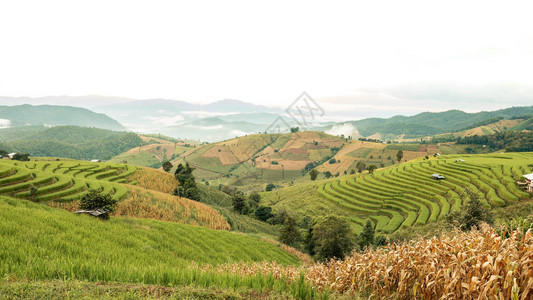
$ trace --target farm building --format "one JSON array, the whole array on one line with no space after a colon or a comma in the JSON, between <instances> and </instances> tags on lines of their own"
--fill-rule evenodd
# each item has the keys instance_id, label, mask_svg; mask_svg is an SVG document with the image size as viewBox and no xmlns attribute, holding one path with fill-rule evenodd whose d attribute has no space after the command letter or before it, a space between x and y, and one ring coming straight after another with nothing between
<instances>
[{"instance_id":1,"label":"farm building","mask_svg":"<svg viewBox=\"0 0 533 300\"><path fill-rule=\"evenodd\" d=\"M528 192L533 192L533 173L529 173L531 174L527 174L523 175L525 181L521 182L518 182L518 185Z\"/></svg>"},{"instance_id":2,"label":"farm building","mask_svg":"<svg viewBox=\"0 0 533 300\"><path fill-rule=\"evenodd\" d=\"M433 174L431 175L433 179L437 180L441 180L446 178L442 175L438 174Z\"/></svg>"},{"instance_id":3,"label":"farm building","mask_svg":"<svg viewBox=\"0 0 533 300\"><path fill-rule=\"evenodd\" d=\"M8 159L13 159L13 157L18 153L10 153L6 155L10 158Z\"/></svg>"},{"instance_id":4,"label":"farm building","mask_svg":"<svg viewBox=\"0 0 533 300\"><path fill-rule=\"evenodd\" d=\"M99 159L93 159L89 162L101 162L101 160Z\"/></svg>"}]
</instances>

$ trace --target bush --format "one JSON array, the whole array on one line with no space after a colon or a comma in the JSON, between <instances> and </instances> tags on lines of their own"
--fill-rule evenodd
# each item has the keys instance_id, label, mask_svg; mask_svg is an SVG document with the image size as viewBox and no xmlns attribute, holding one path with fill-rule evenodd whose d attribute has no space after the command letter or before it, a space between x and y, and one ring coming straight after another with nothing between
<instances>
[{"instance_id":1,"label":"bush","mask_svg":"<svg viewBox=\"0 0 533 300\"><path fill-rule=\"evenodd\" d=\"M107 193L102 193L95 189L91 189L85 193L80 200L79 208L85 210L91 210L100 209L106 211L106 214L99 216L103 219L109 219L108 213L114 211L114 207L116 204L117 200L113 198L111 194Z\"/></svg>"},{"instance_id":2,"label":"bush","mask_svg":"<svg viewBox=\"0 0 533 300\"><path fill-rule=\"evenodd\" d=\"M267 192L271 191L276 187L273 183L269 183L269 185L268 183L265 189L266 192L267 190Z\"/></svg>"},{"instance_id":3,"label":"bush","mask_svg":"<svg viewBox=\"0 0 533 300\"><path fill-rule=\"evenodd\" d=\"M255 212L255 214L256 218L262 221L266 221L275 215L272 214L272 208L267 206L260 206Z\"/></svg>"}]
</instances>

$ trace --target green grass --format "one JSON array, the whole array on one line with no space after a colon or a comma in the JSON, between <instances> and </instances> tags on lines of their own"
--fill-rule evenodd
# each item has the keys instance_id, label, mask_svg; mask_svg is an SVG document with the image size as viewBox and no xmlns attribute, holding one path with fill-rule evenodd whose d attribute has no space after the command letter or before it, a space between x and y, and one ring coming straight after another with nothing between
<instances>
[{"instance_id":1,"label":"green grass","mask_svg":"<svg viewBox=\"0 0 533 300\"><path fill-rule=\"evenodd\" d=\"M199 271L191 266L207 264L215 265L227 263L274 261L282 265L300 265L298 258L275 245L252 236L224 231L217 231L202 227L168 222L114 217L106 221L83 215L79 215L24 200L0 196L0 283L0 296L40 298L53 294L40 284L52 288L56 283L63 285L60 291L55 291L60 295L69 290L69 286L90 285L95 281L100 286L123 283L138 285L148 284L167 287L183 286L230 292L239 294L254 295L249 293L271 295L272 291L278 291L298 298L312 298L321 296L305 282L289 284L270 275L259 275L249 276ZM69 295L74 298L85 293L74 287ZM114 296L136 296L120 292Z\"/></svg>"},{"instance_id":2,"label":"green grass","mask_svg":"<svg viewBox=\"0 0 533 300\"><path fill-rule=\"evenodd\" d=\"M11 170L11 172L4 171L4 176L0 178L0 195L27 199L31 199L37 201L70 201L80 198L83 193L90 187L96 187L105 192L109 192L118 200L123 199L128 193L127 189L122 185L114 182L128 183L127 178L131 175L136 172L137 168L133 166L129 165L106 163L93 163L81 161L42 161L22 162L3 160L0 163L0 170ZM31 197L30 190L31 185L38 188L36 195ZM102 182L98 185L96 182Z\"/></svg>"}]
</instances>

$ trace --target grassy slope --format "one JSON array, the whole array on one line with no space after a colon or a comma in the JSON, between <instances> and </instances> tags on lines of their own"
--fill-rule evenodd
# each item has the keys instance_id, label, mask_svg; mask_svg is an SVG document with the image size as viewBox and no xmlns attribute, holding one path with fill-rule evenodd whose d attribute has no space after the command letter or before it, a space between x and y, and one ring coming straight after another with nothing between
<instances>
[{"instance_id":1,"label":"grassy slope","mask_svg":"<svg viewBox=\"0 0 533 300\"><path fill-rule=\"evenodd\" d=\"M187 267L194 263L201 264L218 264L230 262L276 261L282 264L299 264L296 257L271 244L245 235L221 231L216 231L201 227L152 220L130 219L117 217L105 222L86 216L74 215L66 211L60 210L18 199L0 197L0 237L2 246L0 250L0 274L43 279L63 278L102 281L141 282L167 285L172 284L179 284L191 279Z\"/></svg>"},{"instance_id":2,"label":"grassy slope","mask_svg":"<svg viewBox=\"0 0 533 300\"><path fill-rule=\"evenodd\" d=\"M419 160L391 167L378 171L374 175L362 174L343 176L326 180L298 184L273 192L265 193L261 204L290 210L299 217L332 214L343 216L351 220L355 231L360 231L363 221L370 216L373 222L378 222L379 228L384 228L390 220L390 214L381 215L381 213L370 214L360 213L347 206L352 205L355 209L362 207L357 203L371 203L367 201L385 201L391 205L382 206L385 212L396 209L406 221L409 207L413 202L405 198L421 201L427 207L427 211L431 216L430 220L438 220L440 214L449 210L459 209L458 199L465 187L472 189L478 193L489 207L497 207L501 205L515 205L517 199L527 198L526 194L518 192L514 182L522 174L529 172L527 165L531 163L531 153L511 153L505 154L446 156L431 160L434 164L438 162L450 170L445 169L441 172L449 172L447 181L440 184L429 178L425 181L428 188L424 189L424 178L430 175L433 170L427 169L427 174L418 179L418 185L411 187L406 179L413 170L408 166L414 165L417 169L425 161ZM351 182L353 178L367 186L368 190L360 190L359 185L355 190L336 185L347 181ZM327 185L326 193L334 196L331 200L317 194L317 189ZM463 158L467 161L467 165L454 164L455 158ZM393 193L399 193L390 198L382 197L381 192L386 194L387 190ZM427 220L422 219L416 224L426 224ZM441 206L446 202L450 203L448 209ZM406 188L414 193L398 190L402 188ZM456 186L454 191L449 191L449 186ZM455 171L462 168L466 174ZM435 195L441 189L441 198ZM372 186L372 182L380 185ZM418 215L422 212L414 210ZM395 177L400 178L395 183ZM371 180L361 180L367 177Z\"/></svg>"}]
</instances>

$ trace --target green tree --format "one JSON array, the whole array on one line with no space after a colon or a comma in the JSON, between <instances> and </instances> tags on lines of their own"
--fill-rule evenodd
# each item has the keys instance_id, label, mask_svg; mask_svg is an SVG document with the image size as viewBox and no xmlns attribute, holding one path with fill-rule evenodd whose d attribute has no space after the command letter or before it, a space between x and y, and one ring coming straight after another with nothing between
<instances>
[{"instance_id":1,"label":"green tree","mask_svg":"<svg viewBox=\"0 0 533 300\"><path fill-rule=\"evenodd\" d=\"M309 174L310 174L310 178L312 181L316 180L317 177L319 173L316 169L312 169Z\"/></svg>"},{"instance_id":2,"label":"green tree","mask_svg":"<svg viewBox=\"0 0 533 300\"><path fill-rule=\"evenodd\" d=\"M165 172L170 172L170 170L171 170L173 166L171 162L167 160L163 162L162 167Z\"/></svg>"},{"instance_id":3,"label":"green tree","mask_svg":"<svg viewBox=\"0 0 533 300\"><path fill-rule=\"evenodd\" d=\"M304 247L306 251L308 254L313 256L316 254L315 249L316 246L314 237L313 232L313 226L309 226L306 233L304 241Z\"/></svg>"},{"instance_id":4,"label":"green tree","mask_svg":"<svg viewBox=\"0 0 533 300\"><path fill-rule=\"evenodd\" d=\"M267 206L260 206L255 212L255 214L256 218L262 221L266 221L275 215L272 214L272 208Z\"/></svg>"},{"instance_id":5,"label":"green tree","mask_svg":"<svg viewBox=\"0 0 533 300\"><path fill-rule=\"evenodd\" d=\"M266 192L267 190L267 192L271 191L276 187L273 183L269 183L269 185L268 183L265 189Z\"/></svg>"},{"instance_id":6,"label":"green tree","mask_svg":"<svg viewBox=\"0 0 533 300\"><path fill-rule=\"evenodd\" d=\"M113 199L112 195L108 193L102 193L99 191L94 189L90 189L84 194L80 200L79 208L85 210L91 210L100 209L107 212L99 217L105 220L110 219L108 213L113 212L116 204L117 200Z\"/></svg>"},{"instance_id":7,"label":"green tree","mask_svg":"<svg viewBox=\"0 0 533 300\"><path fill-rule=\"evenodd\" d=\"M369 173L373 173L375 169L376 169L378 168L374 165L370 165L367 169L368 169Z\"/></svg>"},{"instance_id":8,"label":"green tree","mask_svg":"<svg viewBox=\"0 0 533 300\"><path fill-rule=\"evenodd\" d=\"M252 192L249 196L249 199L257 204L258 203L259 203L261 199L261 195L260 194L256 192Z\"/></svg>"},{"instance_id":9,"label":"green tree","mask_svg":"<svg viewBox=\"0 0 533 300\"><path fill-rule=\"evenodd\" d=\"M295 133L299 131L299 127L292 127L290 130L291 133Z\"/></svg>"},{"instance_id":10,"label":"green tree","mask_svg":"<svg viewBox=\"0 0 533 300\"><path fill-rule=\"evenodd\" d=\"M357 243L360 249L360 250L364 250L367 247L371 246L374 242L374 238L375 232L371 222L367 220L362 232L357 238Z\"/></svg>"},{"instance_id":11,"label":"green tree","mask_svg":"<svg viewBox=\"0 0 533 300\"><path fill-rule=\"evenodd\" d=\"M178 196L181 197L185 197L185 189L181 186L177 186L179 187L176 187L172 193L172 195Z\"/></svg>"},{"instance_id":12,"label":"green tree","mask_svg":"<svg viewBox=\"0 0 533 300\"><path fill-rule=\"evenodd\" d=\"M356 166L357 169L359 173L362 173L366 168L366 164L362 162L358 162Z\"/></svg>"},{"instance_id":13,"label":"green tree","mask_svg":"<svg viewBox=\"0 0 533 300\"><path fill-rule=\"evenodd\" d=\"M399 161L400 163L404 155L402 150L399 150L396 155L398 163Z\"/></svg>"},{"instance_id":14,"label":"green tree","mask_svg":"<svg viewBox=\"0 0 533 300\"><path fill-rule=\"evenodd\" d=\"M313 228L313 235L315 246L315 251L318 259L323 260L334 258L343 259L352 249L353 242L351 237L353 236L348 221L342 218L336 216L330 215L318 221Z\"/></svg>"},{"instance_id":15,"label":"green tree","mask_svg":"<svg viewBox=\"0 0 533 300\"><path fill-rule=\"evenodd\" d=\"M290 216L288 217L287 217L281 229L280 230L279 237L279 241L287 245L294 246L301 241L301 235L299 230L295 219L291 216Z\"/></svg>"},{"instance_id":16,"label":"green tree","mask_svg":"<svg viewBox=\"0 0 533 300\"><path fill-rule=\"evenodd\" d=\"M25 153L16 153L13 157L12 159L14 160L23 161L29 161L29 154Z\"/></svg>"},{"instance_id":17,"label":"green tree","mask_svg":"<svg viewBox=\"0 0 533 300\"><path fill-rule=\"evenodd\" d=\"M36 187L32 184L30 186L29 193L32 200L33 201L34 201L36 196L37 196L38 192L38 188Z\"/></svg>"},{"instance_id":18,"label":"green tree","mask_svg":"<svg viewBox=\"0 0 533 300\"><path fill-rule=\"evenodd\" d=\"M355 169L352 168L350 171L350 175L351 173L352 175L356 173Z\"/></svg>"},{"instance_id":19,"label":"green tree","mask_svg":"<svg viewBox=\"0 0 533 300\"><path fill-rule=\"evenodd\" d=\"M187 180L188 179L192 177L194 181L194 177L192 174L194 168L190 167L190 166L187 162L185 165L181 164L179 164L174 174L179 183L183 186Z\"/></svg>"},{"instance_id":20,"label":"green tree","mask_svg":"<svg viewBox=\"0 0 533 300\"><path fill-rule=\"evenodd\" d=\"M244 194L241 192L237 192L233 194L232 201L233 209L241 214L242 214L243 210L246 205L246 200Z\"/></svg>"},{"instance_id":21,"label":"green tree","mask_svg":"<svg viewBox=\"0 0 533 300\"><path fill-rule=\"evenodd\" d=\"M332 173L329 171L325 171L327 172L324 172L325 177L329 179L331 176L332 178Z\"/></svg>"},{"instance_id":22,"label":"green tree","mask_svg":"<svg viewBox=\"0 0 533 300\"><path fill-rule=\"evenodd\" d=\"M483 222L489 224L493 224L494 220L494 217L491 211L485 207L479 199L479 195L476 193L466 189L464 194L462 196L463 203L467 202L467 197L471 200L463 205L462 211L456 212L458 211L449 214L446 218L449 224L456 226L462 230L465 231L471 230L472 228L477 227Z\"/></svg>"},{"instance_id":23,"label":"green tree","mask_svg":"<svg viewBox=\"0 0 533 300\"><path fill-rule=\"evenodd\" d=\"M185 198L191 199L192 200L199 201L200 199L200 197L197 188L193 187L192 187L185 190Z\"/></svg>"}]
</instances>

